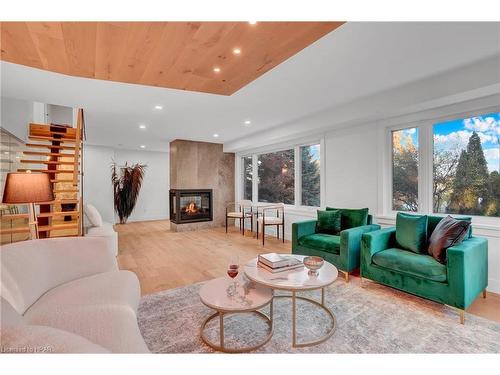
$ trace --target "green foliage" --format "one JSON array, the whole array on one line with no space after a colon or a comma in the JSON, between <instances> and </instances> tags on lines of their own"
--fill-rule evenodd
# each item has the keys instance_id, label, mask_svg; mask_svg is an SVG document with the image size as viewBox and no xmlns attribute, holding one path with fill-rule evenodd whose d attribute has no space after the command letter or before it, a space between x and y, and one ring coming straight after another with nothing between
<instances>
[{"instance_id":1,"label":"green foliage","mask_svg":"<svg viewBox=\"0 0 500 375\"><path fill-rule=\"evenodd\" d=\"M433 171L433 212L446 212L446 207L449 201L453 185L454 178L460 154L459 152L447 150L434 150Z\"/></svg>"},{"instance_id":2,"label":"green foliage","mask_svg":"<svg viewBox=\"0 0 500 375\"><path fill-rule=\"evenodd\" d=\"M249 157L245 157L243 158L244 180L244 185L243 189L244 189L243 199L253 200L252 199L252 179L253 171L252 158L251 156Z\"/></svg>"},{"instance_id":3,"label":"green foliage","mask_svg":"<svg viewBox=\"0 0 500 375\"><path fill-rule=\"evenodd\" d=\"M393 210L418 211L418 150L412 142L411 137L407 136L403 143L401 138L403 131L393 132Z\"/></svg>"},{"instance_id":4,"label":"green foliage","mask_svg":"<svg viewBox=\"0 0 500 375\"><path fill-rule=\"evenodd\" d=\"M274 203L281 202L287 204L294 204L294 149L260 155L258 159L258 167L259 187L258 196L260 202L267 202Z\"/></svg>"},{"instance_id":5,"label":"green foliage","mask_svg":"<svg viewBox=\"0 0 500 375\"><path fill-rule=\"evenodd\" d=\"M488 173L487 164L478 134L474 131L469 140L466 150L463 150L460 156L453 182L453 189L447 211L454 213L476 215L485 215L489 206L494 202L491 195L490 177Z\"/></svg>"},{"instance_id":6,"label":"green foliage","mask_svg":"<svg viewBox=\"0 0 500 375\"><path fill-rule=\"evenodd\" d=\"M135 207L144 176L147 165L136 164L130 167L126 163L124 167L117 167L116 163L112 162L111 169L112 172L111 177L114 194L114 207L119 216L121 225L125 223Z\"/></svg>"},{"instance_id":7,"label":"green foliage","mask_svg":"<svg viewBox=\"0 0 500 375\"><path fill-rule=\"evenodd\" d=\"M320 207L320 166L318 161L314 159L314 156L310 147L301 147L302 187L302 205Z\"/></svg>"},{"instance_id":8,"label":"green foliage","mask_svg":"<svg viewBox=\"0 0 500 375\"><path fill-rule=\"evenodd\" d=\"M489 177L490 200L486 207L486 216L500 216L500 174L496 171L492 171Z\"/></svg>"}]
</instances>

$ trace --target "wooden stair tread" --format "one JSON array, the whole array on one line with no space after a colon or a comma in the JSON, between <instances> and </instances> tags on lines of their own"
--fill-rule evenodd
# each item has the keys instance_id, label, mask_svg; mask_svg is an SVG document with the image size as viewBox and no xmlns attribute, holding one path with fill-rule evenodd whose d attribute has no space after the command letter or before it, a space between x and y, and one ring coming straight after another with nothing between
<instances>
[{"instance_id":1,"label":"wooden stair tread","mask_svg":"<svg viewBox=\"0 0 500 375\"><path fill-rule=\"evenodd\" d=\"M0 235L9 234L26 233L30 232L29 227L22 227L20 228L0 228Z\"/></svg>"},{"instance_id":2,"label":"wooden stair tread","mask_svg":"<svg viewBox=\"0 0 500 375\"><path fill-rule=\"evenodd\" d=\"M55 211L51 212L43 213L38 213L37 216L39 218L55 217L62 216L72 216L79 215L79 211ZM5 219L10 220L22 218L28 218L28 214L5 214L0 217L0 219L5 220Z\"/></svg>"},{"instance_id":3,"label":"wooden stair tread","mask_svg":"<svg viewBox=\"0 0 500 375\"><path fill-rule=\"evenodd\" d=\"M19 172L25 172L29 171L33 172L50 173L69 174L73 174L75 171L73 170L64 170L56 169L58 170L41 169L23 168L16 170ZM77 175L78 173L79 175L79 171L76 171Z\"/></svg>"},{"instance_id":4,"label":"wooden stair tread","mask_svg":"<svg viewBox=\"0 0 500 375\"><path fill-rule=\"evenodd\" d=\"M74 158L75 156L74 154L64 153L53 153L49 152L29 151L23 151L24 155L29 155L46 156L63 157ZM79 154L78 157L80 157Z\"/></svg>"},{"instance_id":5,"label":"wooden stair tread","mask_svg":"<svg viewBox=\"0 0 500 375\"><path fill-rule=\"evenodd\" d=\"M21 163L36 164L58 165L74 165L74 162L66 161L55 161L39 160L25 159L21 159L20 161Z\"/></svg>"},{"instance_id":6,"label":"wooden stair tread","mask_svg":"<svg viewBox=\"0 0 500 375\"><path fill-rule=\"evenodd\" d=\"M11 220L21 218L28 218L28 214L4 214L0 216L1 221L2 220L6 219Z\"/></svg>"},{"instance_id":7,"label":"wooden stair tread","mask_svg":"<svg viewBox=\"0 0 500 375\"><path fill-rule=\"evenodd\" d=\"M76 136L77 129L70 126L59 125L55 124L47 124L29 123L29 134L36 136L49 136L53 134L61 135L67 138L71 137L75 138Z\"/></svg>"},{"instance_id":8,"label":"wooden stair tread","mask_svg":"<svg viewBox=\"0 0 500 375\"><path fill-rule=\"evenodd\" d=\"M78 229L78 223L74 222L76 223L66 224L57 224L53 225L39 226L38 229L39 232L43 232L56 230L71 229Z\"/></svg>"},{"instance_id":9,"label":"wooden stair tread","mask_svg":"<svg viewBox=\"0 0 500 375\"><path fill-rule=\"evenodd\" d=\"M79 215L79 212L77 211L64 211L66 212L60 211L52 211L54 212L40 213L36 216L39 218L40 218L63 216L72 216Z\"/></svg>"},{"instance_id":10,"label":"wooden stair tread","mask_svg":"<svg viewBox=\"0 0 500 375\"><path fill-rule=\"evenodd\" d=\"M55 183L73 183L73 180L71 179L51 179L50 182ZM77 186L77 184L74 184L74 186Z\"/></svg>"},{"instance_id":11,"label":"wooden stair tread","mask_svg":"<svg viewBox=\"0 0 500 375\"><path fill-rule=\"evenodd\" d=\"M75 147L73 146L65 146L45 144L31 143L28 143L24 144L28 147L37 148L45 148L56 149L71 150L75 150Z\"/></svg>"},{"instance_id":12,"label":"wooden stair tread","mask_svg":"<svg viewBox=\"0 0 500 375\"><path fill-rule=\"evenodd\" d=\"M53 189L53 193L77 193L79 191L78 188L74 187L76 188L60 189Z\"/></svg>"},{"instance_id":13,"label":"wooden stair tread","mask_svg":"<svg viewBox=\"0 0 500 375\"><path fill-rule=\"evenodd\" d=\"M60 138L45 136L31 136L31 135L27 137L32 140L54 141L63 142L70 142L75 143L76 141L76 139L72 138Z\"/></svg>"},{"instance_id":14,"label":"wooden stair tread","mask_svg":"<svg viewBox=\"0 0 500 375\"><path fill-rule=\"evenodd\" d=\"M61 204L68 204L73 203L77 204L78 203L78 199L56 199L56 200L44 202L39 202L35 204L40 205L44 205Z\"/></svg>"},{"instance_id":15,"label":"wooden stair tread","mask_svg":"<svg viewBox=\"0 0 500 375\"><path fill-rule=\"evenodd\" d=\"M36 123L30 123L29 125L32 127L58 127L64 129L75 129L75 130L77 129L71 126L64 126L70 124L63 124L65 125L58 124L54 124Z\"/></svg>"}]
</instances>

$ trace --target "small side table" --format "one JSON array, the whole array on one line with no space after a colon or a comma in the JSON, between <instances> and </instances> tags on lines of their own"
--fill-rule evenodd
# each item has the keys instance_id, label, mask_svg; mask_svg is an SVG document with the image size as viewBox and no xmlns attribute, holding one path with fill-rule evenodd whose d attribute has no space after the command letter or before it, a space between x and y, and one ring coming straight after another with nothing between
<instances>
[{"instance_id":1,"label":"small side table","mask_svg":"<svg viewBox=\"0 0 500 375\"><path fill-rule=\"evenodd\" d=\"M206 344L216 350L229 353L239 353L251 351L259 348L268 342L271 338L273 334L273 289L256 284L248 280L242 275L237 278L238 285L235 290L233 281L226 277L217 278L205 283L200 290L199 295L203 304L212 309L217 311L208 317L202 324L201 329L201 338ZM231 314L244 313L254 313L267 322L270 331L262 341L252 346L235 348L227 347L224 341L224 316ZM205 334L205 329L208 323L218 317L219 319L219 334L220 342L217 344L210 340ZM258 310L261 309L269 305L269 316Z\"/></svg>"}]
</instances>

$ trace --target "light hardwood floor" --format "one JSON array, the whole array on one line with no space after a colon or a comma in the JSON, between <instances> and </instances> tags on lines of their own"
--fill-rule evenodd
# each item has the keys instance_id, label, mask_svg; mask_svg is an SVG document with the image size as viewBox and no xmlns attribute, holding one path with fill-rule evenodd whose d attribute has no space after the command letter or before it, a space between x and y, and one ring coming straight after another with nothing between
<instances>
[{"instance_id":1,"label":"light hardwood floor","mask_svg":"<svg viewBox=\"0 0 500 375\"><path fill-rule=\"evenodd\" d=\"M119 249L118 262L121 269L131 270L136 273L140 281L142 294L147 294L179 287L225 275L230 256L234 254L239 255L240 265L255 257L262 252L276 252L287 253L291 252L291 244L289 240L284 243L271 236L267 236L265 249L247 230L245 237L240 234L237 228L232 227L227 235L224 228L218 228L187 232L170 232L169 221L151 221L147 222L138 222L114 226L119 234ZM500 322L500 294L488 293L486 300L481 297L476 300L467 312ZM350 278L350 282L359 283L359 278L355 276Z\"/></svg>"}]
</instances>

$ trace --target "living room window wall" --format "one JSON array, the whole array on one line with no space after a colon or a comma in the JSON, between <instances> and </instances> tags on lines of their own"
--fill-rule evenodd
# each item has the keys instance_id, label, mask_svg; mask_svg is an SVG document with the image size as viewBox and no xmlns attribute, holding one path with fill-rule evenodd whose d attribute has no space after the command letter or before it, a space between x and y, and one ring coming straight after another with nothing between
<instances>
[{"instance_id":1,"label":"living room window wall","mask_svg":"<svg viewBox=\"0 0 500 375\"><path fill-rule=\"evenodd\" d=\"M500 218L500 112L483 111L422 122L414 126L390 129L389 136L392 147L390 177L390 211L407 211L443 214L455 214L482 217Z\"/></svg>"},{"instance_id":2,"label":"living room window wall","mask_svg":"<svg viewBox=\"0 0 500 375\"><path fill-rule=\"evenodd\" d=\"M251 199L255 204L278 203L283 203L290 206L313 207L319 207L321 203L321 149L320 142L306 143L283 149L243 156L241 160L241 190L242 199Z\"/></svg>"}]
</instances>

